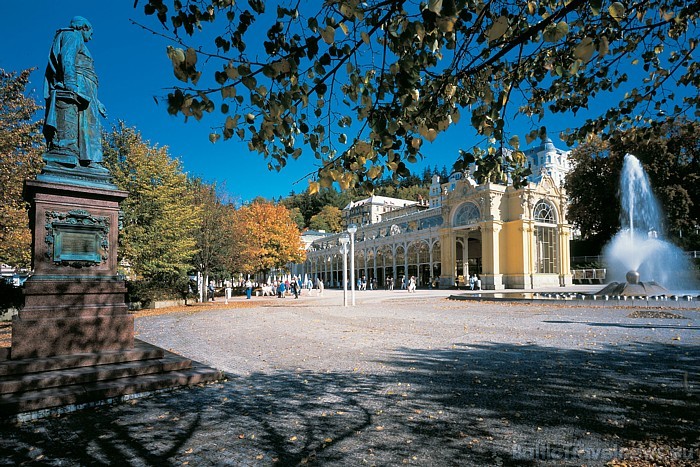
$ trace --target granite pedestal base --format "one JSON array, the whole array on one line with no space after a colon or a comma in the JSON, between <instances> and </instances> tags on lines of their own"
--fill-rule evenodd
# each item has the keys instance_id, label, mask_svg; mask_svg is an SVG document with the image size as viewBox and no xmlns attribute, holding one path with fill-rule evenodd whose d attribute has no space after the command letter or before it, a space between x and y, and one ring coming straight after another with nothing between
<instances>
[{"instance_id":1,"label":"granite pedestal base","mask_svg":"<svg viewBox=\"0 0 700 467\"><path fill-rule=\"evenodd\" d=\"M126 289L123 281L78 279L66 280L30 280L25 283L25 307L13 318L11 359L21 359L113 350L127 350L134 347L134 316L129 314L124 299Z\"/></svg>"},{"instance_id":2,"label":"granite pedestal base","mask_svg":"<svg viewBox=\"0 0 700 467\"><path fill-rule=\"evenodd\" d=\"M118 401L131 396L168 388L212 381L222 378L219 371L134 339L134 317L129 312L125 302L126 286L117 276L117 239L119 220L119 202L126 198L126 193L93 177L79 184L57 183L64 180L63 174L51 172L25 184L25 199L31 203L30 224L33 236L33 275L24 285L24 306L13 319L11 349L0 354L0 421L23 416L41 416L65 409L86 407L107 401Z\"/></svg>"},{"instance_id":3,"label":"granite pedestal base","mask_svg":"<svg viewBox=\"0 0 700 467\"><path fill-rule=\"evenodd\" d=\"M11 359L39 358L80 353L133 349L134 320L125 303L125 282L117 278L117 247L119 219L119 204L128 194L111 186L80 186L43 180L26 181L24 197L30 204L30 225L33 236L32 254L34 274L24 285L25 305L13 319Z\"/></svg>"}]
</instances>

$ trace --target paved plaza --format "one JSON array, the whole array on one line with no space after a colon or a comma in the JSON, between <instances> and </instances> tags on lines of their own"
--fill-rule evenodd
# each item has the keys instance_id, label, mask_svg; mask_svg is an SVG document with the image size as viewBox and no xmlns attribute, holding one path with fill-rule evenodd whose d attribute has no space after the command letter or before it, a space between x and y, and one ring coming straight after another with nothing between
<instances>
[{"instance_id":1,"label":"paved plaza","mask_svg":"<svg viewBox=\"0 0 700 467\"><path fill-rule=\"evenodd\" d=\"M342 291L326 290L323 297L234 299L233 307L192 307L184 311L139 317L135 324L138 338L227 372L227 380L205 386L170 391L111 405L1 427L0 464L38 463L52 465L481 465L605 465L617 458L639 466L660 458L668 465L697 465L700 460L700 332L700 309L693 307L618 304L602 307L581 304L460 301L447 299L455 291L357 291L357 306L344 308Z\"/></svg>"}]
</instances>

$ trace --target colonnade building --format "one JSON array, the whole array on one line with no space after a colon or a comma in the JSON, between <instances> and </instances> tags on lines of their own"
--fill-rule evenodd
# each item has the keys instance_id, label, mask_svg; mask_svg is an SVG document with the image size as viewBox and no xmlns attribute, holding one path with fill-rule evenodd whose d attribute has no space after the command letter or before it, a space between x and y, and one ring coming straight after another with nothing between
<instances>
[{"instance_id":1,"label":"colonnade building","mask_svg":"<svg viewBox=\"0 0 700 467\"><path fill-rule=\"evenodd\" d=\"M399 285L403 277L415 276L418 285L444 288L469 284L469 276L478 275L483 289L498 290L507 288L530 289L546 286L565 286L571 284L569 241L572 229L566 218L567 197L562 185L564 177L569 168L568 153L555 148L550 139L525 152L533 173L526 187L518 188L492 183L477 184L469 173L453 173L447 181L433 175L429 200L412 201L375 196L348 204L343 213L345 222L357 224L354 247L355 278L365 277L370 284L375 279L379 287L383 287L390 276ZM321 234L315 232L307 241L307 258L304 263L292 265L291 270L296 275L322 278L327 286L340 286L343 275L343 258L339 238L347 233Z\"/></svg>"}]
</instances>

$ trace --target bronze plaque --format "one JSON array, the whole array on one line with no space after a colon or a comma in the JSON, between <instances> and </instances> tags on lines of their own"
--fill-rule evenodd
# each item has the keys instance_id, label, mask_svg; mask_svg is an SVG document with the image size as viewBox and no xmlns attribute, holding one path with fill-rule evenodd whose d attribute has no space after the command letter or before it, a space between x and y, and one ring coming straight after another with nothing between
<instances>
[{"instance_id":1,"label":"bronze plaque","mask_svg":"<svg viewBox=\"0 0 700 467\"><path fill-rule=\"evenodd\" d=\"M101 229L89 227L67 226L55 226L54 261L58 262L67 261L84 261L100 263L102 259L100 240L101 240Z\"/></svg>"}]
</instances>

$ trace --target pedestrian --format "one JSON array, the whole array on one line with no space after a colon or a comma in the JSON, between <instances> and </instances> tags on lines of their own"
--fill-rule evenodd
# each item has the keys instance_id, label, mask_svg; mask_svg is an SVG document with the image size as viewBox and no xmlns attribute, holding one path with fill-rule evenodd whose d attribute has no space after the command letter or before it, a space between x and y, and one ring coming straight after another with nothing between
<instances>
[{"instance_id":1,"label":"pedestrian","mask_svg":"<svg viewBox=\"0 0 700 467\"><path fill-rule=\"evenodd\" d=\"M210 281L207 288L208 294L208 300L215 301L214 294L215 290L213 281Z\"/></svg>"},{"instance_id":2,"label":"pedestrian","mask_svg":"<svg viewBox=\"0 0 700 467\"><path fill-rule=\"evenodd\" d=\"M298 299L299 295L299 290L297 281L295 279L290 282L291 291L294 295L295 299Z\"/></svg>"},{"instance_id":3,"label":"pedestrian","mask_svg":"<svg viewBox=\"0 0 700 467\"><path fill-rule=\"evenodd\" d=\"M469 281L471 291L472 290L474 290L475 284L475 275L471 276L470 275Z\"/></svg>"},{"instance_id":4,"label":"pedestrian","mask_svg":"<svg viewBox=\"0 0 700 467\"><path fill-rule=\"evenodd\" d=\"M411 293L415 293L416 287L416 280L414 276L411 276L408 282L407 289L408 292Z\"/></svg>"},{"instance_id":5,"label":"pedestrian","mask_svg":"<svg viewBox=\"0 0 700 467\"><path fill-rule=\"evenodd\" d=\"M278 291L278 298L285 298L285 296L286 288L284 280L279 282Z\"/></svg>"},{"instance_id":6,"label":"pedestrian","mask_svg":"<svg viewBox=\"0 0 700 467\"><path fill-rule=\"evenodd\" d=\"M231 299L232 295L232 285L230 281L226 281L225 284L225 303L228 304L228 300Z\"/></svg>"},{"instance_id":7,"label":"pedestrian","mask_svg":"<svg viewBox=\"0 0 700 467\"><path fill-rule=\"evenodd\" d=\"M318 288L319 290L318 295L321 296L323 295L324 288L324 284L322 279L319 278L318 281Z\"/></svg>"},{"instance_id":8,"label":"pedestrian","mask_svg":"<svg viewBox=\"0 0 700 467\"><path fill-rule=\"evenodd\" d=\"M245 283L246 293L247 299L251 299L252 294L253 284L249 277Z\"/></svg>"}]
</instances>

